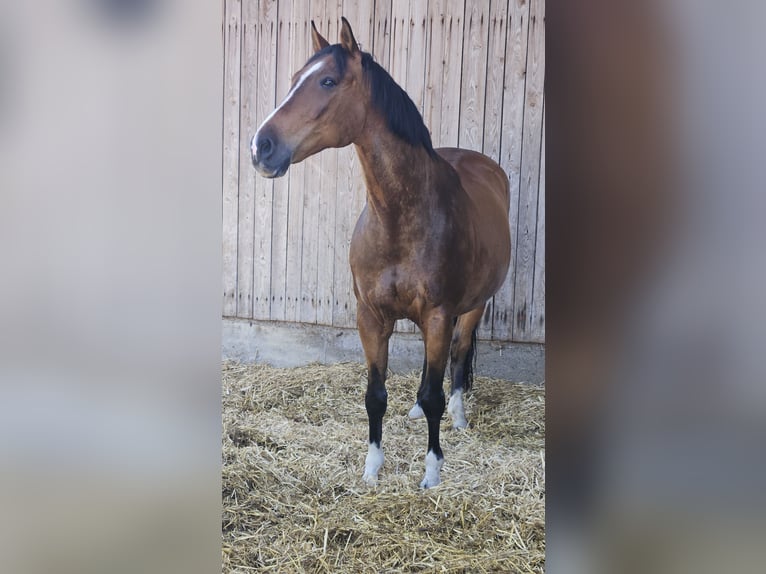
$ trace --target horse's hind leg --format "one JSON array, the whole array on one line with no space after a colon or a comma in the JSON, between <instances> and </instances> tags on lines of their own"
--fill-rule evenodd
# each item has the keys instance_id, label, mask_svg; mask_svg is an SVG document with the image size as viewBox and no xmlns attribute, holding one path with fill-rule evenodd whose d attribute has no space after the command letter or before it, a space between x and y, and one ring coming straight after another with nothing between
<instances>
[{"instance_id":1,"label":"horse's hind leg","mask_svg":"<svg viewBox=\"0 0 766 574\"><path fill-rule=\"evenodd\" d=\"M424 337L426 352L426 368L418 393L418 403L422 408L428 424L428 445L425 463L425 476L420 485L424 489L440 484L440 472L444 459L439 440L440 422L445 409L445 399L443 387L443 382L449 350L450 339L452 331L452 318L440 314L436 312L421 325Z\"/></svg>"},{"instance_id":2,"label":"horse's hind leg","mask_svg":"<svg viewBox=\"0 0 766 574\"><path fill-rule=\"evenodd\" d=\"M475 350L475 331L483 315L485 306L481 306L458 317L453 333L450 351L451 389L448 411L453 421L453 429L466 428L468 424L465 416L463 402L463 394L469 391L472 385L473 377L473 361ZM418 400L409 412L409 418L416 419L423 417L424 413ZM424 360L421 382L422 387L425 378L427 365Z\"/></svg>"},{"instance_id":3,"label":"horse's hind leg","mask_svg":"<svg viewBox=\"0 0 766 574\"><path fill-rule=\"evenodd\" d=\"M415 405L409 410L408 416L412 419L418 419L423 417L424 413L422 408L416 399ZM422 387L425 383L425 378L427 370L427 350L424 356L424 360L421 373L421 381L420 386Z\"/></svg>"},{"instance_id":4,"label":"horse's hind leg","mask_svg":"<svg viewBox=\"0 0 766 574\"><path fill-rule=\"evenodd\" d=\"M393 330L393 322L382 324L375 314L369 309L360 304L358 308L358 325L360 337L365 354L368 371L368 380L365 401L369 424L369 439L368 452L365 462L363 480L369 484L375 484L384 459L381 445L382 437L382 420L387 408L387 393L385 385L388 357L388 342Z\"/></svg>"},{"instance_id":5,"label":"horse's hind leg","mask_svg":"<svg viewBox=\"0 0 766 574\"><path fill-rule=\"evenodd\" d=\"M466 428L468 424L465 415L463 401L463 394L471 389L473 378L473 359L475 351L475 331L484 313L484 306L459 316L453 333L450 351L451 388L448 411L452 419L453 429Z\"/></svg>"}]
</instances>

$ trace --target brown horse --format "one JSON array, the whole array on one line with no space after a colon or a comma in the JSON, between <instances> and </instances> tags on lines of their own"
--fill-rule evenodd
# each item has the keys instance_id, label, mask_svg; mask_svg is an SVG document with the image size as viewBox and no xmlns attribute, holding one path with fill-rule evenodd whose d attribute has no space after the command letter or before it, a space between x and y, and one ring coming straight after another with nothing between
<instances>
[{"instance_id":1,"label":"brown horse","mask_svg":"<svg viewBox=\"0 0 766 574\"><path fill-rule=\"evenodd\" d=\"M369 55L360 50L347 20L343 18L339 44L329 45L312 24L313 55L293 79L292 87L283 101L260 126L252 140L252 160L257 172L266 177L282 177L290 166L326 148L355 144L367 186L367 203L358 220L351 243L350 261L357 301L357 322L369 372L365 403L369 421L369 446L363 479L373 485L384 460L381 448L382 421L387 405L386 377L388 360L388 343L397 319L408 318L420 327L425 347L423 371L416 404L409 416L426 416L428 427L426 470L421 486L425 488L439 484L443 457L439 442L440 421L445 409L443 382L448 356L451 360L452 383L449 410L455 428L467 427L461 395L471 387L475 332L487 302L503 283L509 267L510 249L508 177L494 161L476 152L451 148L433 149L430 135L413 101Z\"/></svg>"}]
</instances>

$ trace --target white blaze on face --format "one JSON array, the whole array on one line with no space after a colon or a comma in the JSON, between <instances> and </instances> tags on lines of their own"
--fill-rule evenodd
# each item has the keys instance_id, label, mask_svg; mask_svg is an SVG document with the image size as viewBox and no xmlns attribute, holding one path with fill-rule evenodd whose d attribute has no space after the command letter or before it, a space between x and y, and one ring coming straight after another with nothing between
<instances>
[{"instance_id":1,"label":"white blaze on face","mask_svg":"<svg viewBox=\"0 0 766 574\"><path fill-rule=\"evenodd\" d=\"M325 62L323 60L315 63L303 73L284 99L277 108L273 110L261 124L251 142L251 152L255 157L257 150L256 142L258 138L258 134L265 124L269 122L279 110L283 108L293 97L304 83L313 75L318 73L323 67Z\"/></svg>"},{"instance_id":2,"label":"white blaze on face","mask_svg":"<svg viewBox=\"0 0 766 574\"><path fill-rule=\"evenodd\" d=\"M365 469L363 479L368 485L374 485L377 483L379 470L383 463L384 459L382 449L373 443L370 443L365 463Z\"/></svg>"}]
</instances>

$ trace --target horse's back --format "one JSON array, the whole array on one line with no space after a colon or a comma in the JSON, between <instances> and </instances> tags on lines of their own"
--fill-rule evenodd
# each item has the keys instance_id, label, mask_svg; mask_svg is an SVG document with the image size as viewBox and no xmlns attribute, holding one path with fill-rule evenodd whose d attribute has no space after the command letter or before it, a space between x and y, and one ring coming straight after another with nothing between
<instances>
[{"instance_id":1,"label":"horse's back","mask_svg":"<svg viewBox=\"0 0 766 574\"><path fill-rule=\"evenodd\" d=\"M465 190L477 204L489 204L494 209L501 208L507 217L510 205L510 192L508 178L503 169L492 159L476 151L457 148L438 148L434 150L455 169L460 177L462 185Z\"/></svg>"}]
</instances>

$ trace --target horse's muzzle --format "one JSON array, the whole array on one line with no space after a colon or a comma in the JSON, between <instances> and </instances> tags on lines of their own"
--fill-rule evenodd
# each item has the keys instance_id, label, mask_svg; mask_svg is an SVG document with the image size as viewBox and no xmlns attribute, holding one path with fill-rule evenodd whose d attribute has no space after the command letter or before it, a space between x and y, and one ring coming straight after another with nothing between
<instances>
[{"instance_id":1,"label":"horse's muzzle","mask_svg":"<svg viewBox=\"0 0 766 574\"><path fill-rule=\"evenodd\" d=\"M267 134L261 134L259 131L253 138L251 142L251 156L253 165L258 173L263 177L274 178L283 176L287 171L291 162L291 153L286 147L281 145Z\"/></svg>"}]
</instances>

